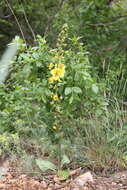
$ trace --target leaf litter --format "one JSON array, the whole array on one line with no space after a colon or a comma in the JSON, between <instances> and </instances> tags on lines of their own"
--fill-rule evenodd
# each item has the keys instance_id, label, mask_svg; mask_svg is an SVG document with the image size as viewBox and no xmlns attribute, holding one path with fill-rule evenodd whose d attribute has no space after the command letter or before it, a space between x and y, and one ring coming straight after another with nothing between
<instances>
[{"instance_id":1,"label":"leaf litter","mask_svg":"<svg viewBox=\"0 0 127 190\"><path fill-rule=\"evenodd\" d=\"M117 173L108 177L106 177L98 176L89 171L83 173L82 169L80 168L70 171L70 176L65 180L61 180L58 175L54 174L46 174L39 177L29 177L28 175L24 174L21 173L12 168L9 168L7 174L0 179L0 190L127 190L127 171L119 173Z\"/></svg>"}]
</instances>

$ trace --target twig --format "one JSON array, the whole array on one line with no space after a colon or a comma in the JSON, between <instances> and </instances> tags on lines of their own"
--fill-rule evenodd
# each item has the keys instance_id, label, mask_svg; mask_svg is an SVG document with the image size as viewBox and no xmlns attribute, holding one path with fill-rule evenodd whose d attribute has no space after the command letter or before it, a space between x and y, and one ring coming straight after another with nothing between
<instances>
[{"instance_id":1,"label":"twig","mask_svg":"<svg viewBox=\"0 0 127 190\"><path fill-rule=\"evenodd\" d=\"M24 17L29 28L31 32L34 39L34 41L36 41L36 37L34 32L30 24L26 14L25 9L22 3L21 2L22 5Z\"/></svg>"},{"instance_id":2,"label":"twig","mask_svg":"<svg viewBox=\"0 0 127 190\"><path fill-rule=\"evenodd\" d=\"M122 15L124 16L119 16L115 17L112 19L113 21L105 23L91 24L86 24L88 25L97 27L98 26L103 26L115 24L113 23L119 21L116 19L127 18L127 15ZM113 20L114 19L116 20Z\"/></svg>"},{"instance_id":3,"label":"twig","mask_svg":"<svg viewBox=\"0 0 127 190\"><path fill-rule=\"evenodd\" d=\"M11 6L8 1L9 0L5 0L5 1L7 4L14 17L19 28L24 41L25 41L26 44L26 42L25 37L23 31L19 22Z\"/></svg>"}]
</instances>

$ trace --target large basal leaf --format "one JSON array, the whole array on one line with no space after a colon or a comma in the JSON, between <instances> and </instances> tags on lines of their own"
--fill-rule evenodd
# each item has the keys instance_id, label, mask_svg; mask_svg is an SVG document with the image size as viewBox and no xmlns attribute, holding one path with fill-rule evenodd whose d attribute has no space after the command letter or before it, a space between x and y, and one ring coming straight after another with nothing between
<instances>
[{"instance_id":1,"label":"large basal leaf","mask_svg":"<svg viewBox=\"0 0 127 190\"><path fill-rule=\"evenodd\" d=\"M36 163L37 165L40 169L41 170L44 172L48 170L54 170L52 171L56 170L56 166L51 162L46 160L38 159L36 159Z\"/></svg>"}]
</instances>

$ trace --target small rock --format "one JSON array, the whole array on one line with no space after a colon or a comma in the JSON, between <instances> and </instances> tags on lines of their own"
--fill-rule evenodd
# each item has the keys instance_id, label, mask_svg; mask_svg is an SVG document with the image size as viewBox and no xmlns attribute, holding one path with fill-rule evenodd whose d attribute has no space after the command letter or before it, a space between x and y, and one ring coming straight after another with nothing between
<instances>
[{"instance_id":1,"label":"small rock","mask_svg":"<svg viewBox=\"0 0 127 190\"><path fill-rule=\"evenodd\" d=\"M22 175L18 178L20 179L24 179L27 178L27 175Z\"/></svg>"},{"instance_id":2,"label":"small rock","mask_svg":"<svg viewBox=\"0 0 127 190\"><path fill-rule=\"evenodd\" d=\"M66 184L70 184L71 182L71 180L69 178L67 181L66 179Z\"/></svg>"},{"instance_id":3,"label":"small rock","mask_svg":"<svg viewBox=\"0 0 127 190\"><path fill-rule=\"evenodd\" d=\"M52 190L52 188L48 187L48 189L46 190Z\"/></svg>"},{"instance_id":4,"label":"small rock","mask_svg":"<svg viewBox=\"0 0 127 190\"><path fill-rule=\"evenodd\" d=\"M55 182L55 187L54 185L55 189L60 189L61 185L60 185L56 183Z\"/></svg>"},{"instance_id":5,"label":"small rock","mask_svg":"<svg viewBox=\"0 0 127 190\"><path fill-rule=\"evenodd\" d=\"M2 187L2 189L6 187L6 184L0 184L0 190Z\"/></svg>"},{"instance_id":6,"label":"small rock","mask_svg":"<svg viewBox=\"0 0 127 190\"><path fill-rule=\"evenodd\" d=\"M118 184L114 182L110 183L114 186L116 186Z\"/></svg>"},{"instance_id":7,"label":"small rock","mask_svg":"<svg viewBox=\"0 0 127 190\"><path fill-rule=\"evenodd\" d=\"M90 172L87 172L79 176L74 180L75 184L80 185L78 186L83 186L88 182L89 182L93 183L94 181L92 176Z\"/></svg>"},{"instance_id":8,"label":"small rock","mask_svg":"<svg viewBox=\"0 0 127 190\"><path fill-rule=\"evenodd\" d=\"M48 188L54 188L54 185L53 184L49 184Z\"/></svg>"},{"instance_id":9,"label":"small rock","mask_svg":"<svg viewBox=\"0 0 127 190\"><path fill-rule=\"evenodd\" d=\"M77 168L79 169L73 170L70 172L70 176L73 176L79 174L81 172L81 168Z\"/></svg>"},{"instance_id":10,"label":"small rock","mask_svg":"<svg viewBox=\"0 0 127 190\"><path fill-rule=\"evenodd\" d=\"M54 179L53 179L55 183L60 184L61 184L61 183L58 177L56 176L54 176Z\"/></svg>"},{"instance_id":11,"label":"small rock","mask_svg":"<svg viewBox=\"0 0 127 190\"><path fill-rule=\"evenodd\" d=\"M43 187L43 188L47 188L47 183L44 181L41 182L41 183Z\"/></svg>"}]
</instances>

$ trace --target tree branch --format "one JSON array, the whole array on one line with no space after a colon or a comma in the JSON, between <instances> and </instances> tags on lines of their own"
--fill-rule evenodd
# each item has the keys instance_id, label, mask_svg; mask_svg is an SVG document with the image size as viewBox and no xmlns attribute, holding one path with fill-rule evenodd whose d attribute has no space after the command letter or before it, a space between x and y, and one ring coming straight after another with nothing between
<instances>
[{"instance_id":1,"label":"tree branch","mask_svg":"<svg viewBox=\"0 0 127 190\"><path fill-rule=\"evenodd\" d=\"M122 16L118 16L111 19L113 20L110 22L103 23L93 24L86 24L88 25L98 27L99 26L103 26L115 24L113 23L119 21L117 20L123 18L127 18L127 15L120 15Z\"/></svg>"}]
</instances>

